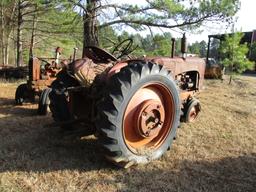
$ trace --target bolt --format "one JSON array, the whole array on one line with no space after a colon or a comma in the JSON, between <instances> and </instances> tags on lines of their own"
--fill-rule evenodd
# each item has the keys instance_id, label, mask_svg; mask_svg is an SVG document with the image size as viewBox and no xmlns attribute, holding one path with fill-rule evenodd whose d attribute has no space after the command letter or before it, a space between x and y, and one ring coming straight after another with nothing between
<instances>
[{"instance_id":1,"label":"bolt","mask_svg":"<svg viewBox=\"0 0 256 192\"><path fill-rule=\"evenodd\" d=\"M158 126L158 128L162 128L163 122L159 121L157 128Z\"/></svg>"},{"instance_id":2,"label":"bolt","mask_svg":"<svg viewBox=\"0 0 256 192\"><path fill-rule=\"evenodd\" d=\"M159 122L159 119L157 118L155 118L154 122L157 123Z\"/></svg>"}]
</instances>

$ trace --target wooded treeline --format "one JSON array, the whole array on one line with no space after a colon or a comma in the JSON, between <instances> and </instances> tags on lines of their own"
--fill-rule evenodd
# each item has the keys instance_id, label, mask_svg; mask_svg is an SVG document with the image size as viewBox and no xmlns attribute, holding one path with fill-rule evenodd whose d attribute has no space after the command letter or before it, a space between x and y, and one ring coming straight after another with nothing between
<instances>
[{"instance_id":1,"label":"wooded treeline","mask_svg":"<svg viewBox=\"0 0 256 192\"><path fill-rule=\"evenodd\" d=\"M239 8L239 0L207 0L205 1L193 0L182 1L178 0L145 0L144 5L135 5L115 3L118 1L98 0L1 0L0 5L0 64L5 66L10 65L20 66L27 63L29 56L54 57L54 49L58 46L63 48L62 57L67 58L72 54L74 46L80 48L79 55L82 57L83 47L89 45L98 45L106 49L111 49L115 43L121 42L125 38L133 38L136 48L134 55L170 55L171 37L170 33L142 36L139 34L129 34L126 32L127 26L138 31L143 31L148 28L152 33L152 28L178 28L184 30L194 30L201 26L205 21L217 22L224 21L228 23ZM198 42L190 47L190 51L205 56L206 42ZM180 47L177 46L177 52Z\"/></svg>"},{"instance_id":2,"label":"wooded treeline","mask_svg":"<svg viewBox=\"0 0 256 192\"><path fill-rule=\"evenodd\" d=\"M60 7L56 7L56 3L49 1L16 0L15 0L2 0L0 5L1 15L1 24L0 31L1 37L0 41L1 49L1 54L0 61L2 65L13 65L20 66L27 63L29 55L38 55L44 57L53 57L54 50L57 46L64 47L67 45L72 47L79 46L80 40L82 36L82 25L80 29L73 19L79 15L70 7L66 6L64 12L64 9ZM64 51L64 55L68 53Z\"/></svg>"}]
</instances>

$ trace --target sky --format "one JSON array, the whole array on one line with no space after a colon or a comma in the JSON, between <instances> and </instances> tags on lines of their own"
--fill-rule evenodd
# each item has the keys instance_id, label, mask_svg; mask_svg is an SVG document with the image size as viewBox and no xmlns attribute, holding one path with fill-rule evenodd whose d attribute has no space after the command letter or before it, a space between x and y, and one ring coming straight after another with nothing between
<instances>
[{"instance_id":1,"label":"sky","mask_svg":"<svg viewBox=\"0 0 256 192\"><path fill-rule=\"evenodd\" d=\"M256 23L254 20L256 17L256 1L254 0L240 0L241 2L241 7L239 11L236 15L238 18L237 22L235 24L235 29L239 31L243 31L243 32L256 30ZM213 34L217 34L221 33L230 32L231 31L231 27L229 30L226 30L223 26L223 29L219 30L210 30L204 29L204 31L202 34L194 35L188 35L188 39L193 39L192 43L194 41L199 41L203 40L208 41L208 35Z\"/></svg>"},{"instance_id":2,"label":"sky","mask_svg":"<svg viewBox=\"0 0 256 192\"><path fill-rule=\"evenodd\" d=\"M256 23L254 19L256 18L256 0L240 0L241 4L241 7L239 11L236 15L238 19L236 23L235 24L235 29L239 31L251 31L255 29L256 31ZM206 25L210 27L202 27L203 32L199 34L186 33L187 38L189 43L192 43L196 41L201 41L203 40L208 41L208 35L213 34L222 34L226 32L230 32L232 28L227 29L223 26L217 26L215 27L210 24ZM132 4L137 4L141 5L146 1L144 0L125 0L125 3ZM171 30L166 30L171 32L175 38L178 38L182 35ZM156 33L160 33L163 31L155 29L154 32ZM112 0L115 1L120 3L120 0Z\"/></svg>"}]
</instances>

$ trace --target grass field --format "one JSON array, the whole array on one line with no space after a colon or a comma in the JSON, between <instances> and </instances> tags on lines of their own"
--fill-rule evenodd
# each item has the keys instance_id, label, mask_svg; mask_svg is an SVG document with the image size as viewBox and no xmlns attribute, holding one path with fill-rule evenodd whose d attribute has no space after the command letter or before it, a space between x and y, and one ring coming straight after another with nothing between
<instances>
[{"instance_id":1,"label":"grass field","mask_svg":"<svg viewBox=\"0 0 256 192\"><path fill-rule=\"evenodd\" d=\"M129 169L119 169L106 162L94 137L78 138L64 136L58 129L49 126L52 122L50 115L46 117L36 116L36 105L28 104L21 106L14 106L14 95L17 84L13 83L0 83L0 192L11 191L19 192L40 191L54 192L59 191L75 192L82 191L186 191L203 191L230 191L235 192L256 191L256 77L239 77L230 87L226 81L209 80L205 81L205 90L198 96L202 104L202 112L197 122L192 124L182 124L172 148L160 159L149 164L133 167Z\"/></svg>"}]
</instances>

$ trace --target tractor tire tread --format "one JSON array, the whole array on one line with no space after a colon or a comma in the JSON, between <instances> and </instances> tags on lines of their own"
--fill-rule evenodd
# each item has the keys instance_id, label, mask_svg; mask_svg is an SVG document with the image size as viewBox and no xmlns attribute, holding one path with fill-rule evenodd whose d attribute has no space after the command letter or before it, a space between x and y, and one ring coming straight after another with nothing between
<instances>
[{"instance_id":1,"label":"tractor tire tread","mask_svg":"<svg viewBox=\"0 0 256 192\"><path fill-rule=\"evenodd\" d=\"M120 70L120 72L112 76L109 80L108 88L104 97L97 105L98 113L98 119L96 122L96 126L98 133L99 141L101 145L104 149L105 157L109 160L120 167L127 168L132 165L140 163L147 163L152 160L149 158L142 162L133 157L123 153L122 149L120 148L119 143L118 136L116 130L120 127L117 127L118 121L118 116L120 109L121 104L132 87L140 80L145 77L149 75L160 75L164 76L170 80L170 81L174 81L169 71L164 68L160 65L155 64L151 62L138 62L130 63L125 67ZM177 114L178 118L174 121L179 121L179 114ZM179 113L179 109L177 113ZM178 94L178 88L177 91Z\"/></svg>"}]
</instances>

